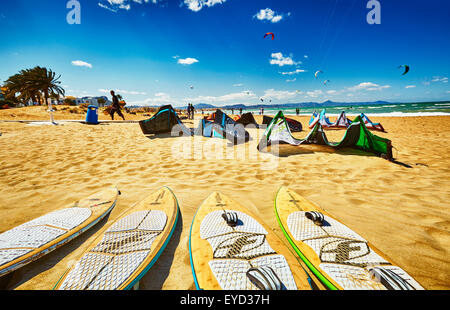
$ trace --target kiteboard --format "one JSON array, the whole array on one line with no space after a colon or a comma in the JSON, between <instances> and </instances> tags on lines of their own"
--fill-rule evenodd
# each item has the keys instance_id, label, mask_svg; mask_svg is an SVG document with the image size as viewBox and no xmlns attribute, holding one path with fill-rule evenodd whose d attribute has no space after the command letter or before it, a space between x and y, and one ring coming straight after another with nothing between
<instances>
[{"instance_id":1,"label":"kiteboard","mask_svg":"<svg viewBox=\"0 0 450 310\"><path fill-rule=\"evenodd\" d=\"M279 190L275 199L275 211L280 227L291 245L299 256L328 289L339 290L383 290L387 289L402 290L419 290L424 288L404 271L393 263L380 251L355 232L335 219L325 211L288 188L283 186Z\"/></svg>"},{"instance_id":2,"label":"kiteboard","mask_svg":"<svg viewBox=\"0 0 450 310\"><path fill-rule=\"evenodd\" d=\"M70 207L59 209L18 226L0 234L0 276L3 276L47 254L78 236L93 226L106 216L114 207L119 193L117 188L113 186L92 195L86 198L73 203Z\"/></svg>"},{"instance_id":3,"label":"kiteboard","mask_svg":"<svg viewBox=\"0 0 450 310\"><path fill-rule=\"evenodd\" d=\"M104 227L89 247L63 275L53 289L62 290L125 290L138 288L139 281L154 264L162 253L169 241L175 229L179 211L178 203L175 196L169 188L163 187L127 210L119 216L118 220Z\"/></svg>"},{"instance_id":4,"label":"kiteboard","mask_svg":"<svg viewBox=\"0 0 450 310\"><path fill-rule=\"evenodd\" d=\"M189 244L190 262L196 288L200 290L294 290L310 290L309 278L297 259L287 246L257 217L248 210L221 193L215 192L206 198L195 214L190 231Z\"/></svg>"}]
</instances>

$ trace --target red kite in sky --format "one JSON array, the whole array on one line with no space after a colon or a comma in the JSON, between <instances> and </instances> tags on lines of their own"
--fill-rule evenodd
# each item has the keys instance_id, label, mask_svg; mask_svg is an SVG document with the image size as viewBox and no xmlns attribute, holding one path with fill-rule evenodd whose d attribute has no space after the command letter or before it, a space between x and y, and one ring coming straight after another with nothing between
<instances>
[{"instance_id":1,"label":"red kite in sky","mask_svg":"<svg viewBox=\"0 0 450 310\"><path fill-rule=\"evenodd\" d=\"M272 40L274 40L274 34L271 32L267 33L264 35L264 39L265 38L269 35L273 36L272 37Z\"/></svg>"}]
</instances>

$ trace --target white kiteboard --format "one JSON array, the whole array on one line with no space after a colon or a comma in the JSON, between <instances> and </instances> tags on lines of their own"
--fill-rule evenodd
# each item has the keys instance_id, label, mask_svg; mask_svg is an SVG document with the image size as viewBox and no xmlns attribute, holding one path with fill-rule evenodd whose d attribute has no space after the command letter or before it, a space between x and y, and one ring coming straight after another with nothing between
<instances>
[{"instance_id":1,"label":"white kiteboard","mask_svg":"<svg viewBox=\"0 0 450 310\"><path fill-rule=\"evenodd\" d=\"M78 236L93 226L106 216L114 207L119 193L118 189L114 186L96 193L84 199L75 202L72 206L54 211L18 226L0 234L0 276L3 276L47 254Z\"/></svg>"}]
</instances>

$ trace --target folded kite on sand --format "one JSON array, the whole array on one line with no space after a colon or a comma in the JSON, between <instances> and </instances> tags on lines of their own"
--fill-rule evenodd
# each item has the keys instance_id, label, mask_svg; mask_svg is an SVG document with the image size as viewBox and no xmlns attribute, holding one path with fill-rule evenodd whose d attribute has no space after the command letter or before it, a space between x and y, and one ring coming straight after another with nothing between
<instances>
[{"instance_id":1,"label":"folded kite on sand","mask_svg":"<svg viewBox=\"0 0 450 310\"><path fill-rule=\"evenodd\" d=\"M257 149L261 151L273 144L289 144L293 145L310 144L325 145L337 149L345 148L345 147L357 149L383 157L392 161L392 146L390 140L374 135L367 129L361 116L358 116L349 126L344 136L340 142L329 142L327 138L320 122L317 122L314 127L305 139L297 139L293 137L283 113L279 111L267 128L263 136L258 145Z\"/></svg>"},{"instance_id":2,"label":"folded kite on sand","mask_svg":"<svg viewBox=\"0 0 450 310\"><path fill-rule=\"evenodd\" d=\"M231 118L222 111L218 109L209 120L205 118L206 119L201 119L198 126L195 130L195 135L200 135L206 137L216 137L224 139L227 139L235 144L242 143L249 141L250 137L249 133L245 130L243 125L238 123Z\"/></svg>"},{"instance_id":3,"label":"folded kite on sand","mask_svg":"<svg viewBox=\"0 0 450 310\"><path fill-rule=\"evenodd\" d=\"M325 111L326 110L322 110L320 114L318 114L314 112L309 122L309 128L313 128L317 123L319 123L325 128L348 128L351 123L351 122L346 116L345 111L342 111L338 117L335 122L331 122L327 116L326 118Z\"/></svg>"},{"instance_id":4,"label":"folded kite on sand","mask_svg":"<svg viewBox=\"0 0 450 310\"><path fill-rule=\"evenodd\" d=\"M361 113L360 116L364 122L366 127L369 129L377 130L380 131L385 132L385 130L381 124L379 123L374 123L363 113Z\"/></svg>"},{"instance_id":5,"label":"folded kite on sand","mask_svg":"<svg viewBox=\"0 0 450 310\"><path fill-rule=\"evenodd\" d=\"M286 118L286 120L287 122L291 132L301 132L302 130L302 124L294 119ZM272 122L273 118L268 116L263 116L263 124L268 125Z\"/></svg>"},{"instance_id":6,"label":"folded kite on sand","mask_svg":"<svg viewBox=\"0 0 450 310\"><path fill-rule=\"evenodd\" d=\"M325 114L325 110L321 110L323 111L319 114L314 111L309 122L309 129L313 128L317 123L320 123L324 129L339 128L347 128L351 125L352 121L347 118L345 111L342 111L337 118L335 122L331 122ZM364 122L367 129L380 131L385 132L383 126L379 123L374 123L363 113L361 113L360 116Z\"/></svg>"},{"instance_id":7,"label":"folded kite on sand","mask_svg":"<svg viewBox=\"0 0 450 310\"><path fill-rule=\"evenodd\" d=\"M241 124L245 127L246 126L253 125L257 128L259 128L259 123L258 125L252 113L250 112L248 112L236 117L234 120L235 120L237 124Z\"/></svg>"},{"instance_id":8,"label":"folded kite on sand","mask_svg":"<svg viewBox=\"0 0 450 310\"><path fill-rule=\"evenodd\" d=\"M177 136L184 135L193 136L193 131L184 125L171 105L166 105L161 107L150 119L140 121L139 123L143 133L146 135L151 134L156 134L171 133Z\"/></svg>"}]
</instances>

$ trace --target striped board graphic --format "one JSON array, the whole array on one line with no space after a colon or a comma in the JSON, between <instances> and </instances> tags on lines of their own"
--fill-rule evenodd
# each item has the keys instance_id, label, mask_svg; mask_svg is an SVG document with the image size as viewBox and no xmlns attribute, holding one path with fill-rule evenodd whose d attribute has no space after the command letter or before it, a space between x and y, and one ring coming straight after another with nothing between
<instances>
[{"instance_id":1,"label":"striped board graphic","mask_svg":"<svg viewBox=\"0 0 450 310\"><path fill-rule=\"evenodd\" d=\"M355 232L335 219L325 211L288 188L283 186L279 190L275 199L275 212L280 226L284 234L296 252L311 270L323 283L328 289L339 290L383 290L387 289L404 290L418 290L423 289L420 284L404 271L390 260L381 252Z\"/></svg>"},{"instance_id":2,"label":"striped board graphic","mask_svg":"<svg viewBox=\"0 0 450 310\"><path fill-rule=\"evenodd\" d=\"M195 284L197 289L214 290L247 290L270 289L273 285L271 278L278 278L281 283L280 289L305 290L310 290L309 278L297 259L275 234L257 217L247 209L220 193L214 192L204 201L195 214L191 227L189 241L190 260ZM254 279L266 279L269 286L258 286Z\"/></svg>"},{"instance_id":3,"label":"striped board graphic","mask_svg":"<svg viewBox=\"0 0 450 310\"><path fill-rule=\"evenodd\" d=\"M47 254L78 236L93 226L106 216L114 208L119 192L117 188L113 186L89 196L76 202L71 206L51 212L0 234L0 276L3 276Z\"/></svg>"},{"instance_id":4,"label":"striped board graphic","mask_svg":"<svg viewBox=\"0 0 450 310\"><path fill-rule=\"evenodd\" d=\"M164 187L151 194L147 198L128 209L115 221L106 225L88 248L66 272L54 287L59 290L126 290L136 287L139 281L154 264L164 250L172 235L178 219L179 209L176 198L169 188Z\"/></svg>"}]
</instances>

